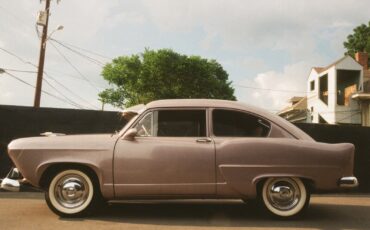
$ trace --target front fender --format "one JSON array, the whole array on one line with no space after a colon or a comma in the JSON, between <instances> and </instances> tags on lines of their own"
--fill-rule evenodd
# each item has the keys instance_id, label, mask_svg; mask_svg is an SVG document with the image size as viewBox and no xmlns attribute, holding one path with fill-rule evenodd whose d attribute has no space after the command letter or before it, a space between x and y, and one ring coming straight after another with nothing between
<instances>
[{"instance_id":1,"label":"front fender","mask_svg":"<svg viewBox=\"0 0 370 230\"><path fill-rule=\"evenodd\" d=\"M98 166L92 162L88 161L80 161L78 162L70 160L65 160L61 161L55 160L51 160L49 161L43 162L43 163L37 166L36 171L37 179L36 177L37 185L38 187L40 184L40 179L43 177L44 173L47 169L56 165L61 166L66 165L64 166L71 165L79 165L86 166L94 171L98 178L100 186L103 182L102 176L102 172L100 171Z\"/></svg>"}]
</instances>

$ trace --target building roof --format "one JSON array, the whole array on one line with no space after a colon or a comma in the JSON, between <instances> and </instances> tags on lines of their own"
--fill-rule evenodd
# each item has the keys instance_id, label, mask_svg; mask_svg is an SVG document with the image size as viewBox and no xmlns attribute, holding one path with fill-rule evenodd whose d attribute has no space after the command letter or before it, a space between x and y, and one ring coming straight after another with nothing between
<instances>
[{"instance_id":1,"label":"building roof","mask_svg":"<svg viewBox=\"0 0 370 230\"><path fill-rule=\"evenodd\" d=\"M317 73L321 73L325 68L326 67L313 67L313 68Z\"/></svg>"},{"instance_id":2,"label":"building roof","mask_svg":"<svg viewBox=\"0 0 370 230\"><path fill-rule=\"evenodd\" d=\"M299 96L295 96L291 98L290 97L289 102L294 103L298 102L304 98L304 97Z\"/></svg>"},{"instance_id":3,"label":"building roof","mask_svg":"<svg viewBox=\"0 0 370 230\"><path fill-rule=\"evenodd\" d=\"M279 112L278 113L280 116L289 112L296 111L305 111L307 108L307 97L301 97L301 99L299 101L292 105L288 106ZM294 98L299 98L297 97L293 97L290 101Z\"/></svg>"},{"instance_id":4,"label":"building roof","mask_svg":"<svg viewBox=\"0 0 370 230\"><path fill-rule=\"evenodd\" d=\"M342 61L346 58L350 56L346 55L341 58L337 60L329 65L325 67L313 67L313 68L318 74L327 70L336 65Z\"/></svg>"}]
</instances>

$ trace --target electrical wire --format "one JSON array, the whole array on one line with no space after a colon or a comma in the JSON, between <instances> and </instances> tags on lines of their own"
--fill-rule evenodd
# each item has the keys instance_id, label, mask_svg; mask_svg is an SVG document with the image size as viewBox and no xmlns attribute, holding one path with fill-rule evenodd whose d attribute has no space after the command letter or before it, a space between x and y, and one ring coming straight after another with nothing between
<instances>
[{"instance_id":1,"label":"electrical wire","mask_svg":"<svg viewBox=\"0 0 370 230\"><path fill-rule=\"evenodd\" d=\"M59 54L73 69L82 77L94 88L98 91L100 90L85 76L81 73L76 66L72 64L72 63L58 48L52 43L50 43L56 50Z\"/></svg>"},{"instance_id":2,"label":"electrical wire","mask_svg":"<svg viewBox=\"0 0 370 230\"><path fill-rule=\"evenodd\" d=\"M359 111L358 112L350 114L350 115L343 118L335 122L337 122L337 123L347 119L350 118L351 118L356 115L362 112Z\"/></svg>"},{"instance_id":3,"label":"electrical wire","mask_svg":"<svg viewBox=\"0 0 370 230\"><path fill-rule=\"evenodd\" d=\"M62 41L56 39L52 39L52 40L57 42L62 43L67 46L75 48L85 52L89 53L93 55L98 56L102 58L104 58L110 61L112 61L113 58L111 57L109 57L105 55L100 54L94 51L91 51L87 49L79 47L75 45Z\"/></svg>"},{"instance_id":4,"label":"electrical wire","mask_svg":"<svg viewBox=\"0 0 370 230\"><path fill-rule=\"evenodd\" d=\"M51 42L54 42L65 48L74 53L86 59L92 63L97 65L101 67L103 67L105 64L102 62L98 60L88 56L76 50L69 47L58 41L54 39L50 39Z\"/></svg>"},{"instance_id":5,"label":"electrical wire","mask_svg":"<svg viewBox=\"0 0 370 230\"><path fill-rule=\"evenodd\" d=\"M24 70L12 69L4 68L0 68L1 69L8 71L14 72L29 73L37 73L37 71Z\"/></svg>"},{"instance_id":6,"label":"electrical wire","mask_svg":"<svg viewBox=\"0 0 370 230\"><path fill-rule=\"evenodd\" d=\"M43 79L46 84L56 92L60 95L66 100L70 102L70 103L75 105L77 108L81 109L85 109L88 107L85 107L73 101L62 93L49 82L48 79L45 78Z\"/></svg>"},{"instance_id":7,"label":"electrical wire","mask_svg":"<svg viewBox=\"0 0 370 230\"><path fill-rule=\"evenodd\" d=\"M6 53L16 58L22 62L26 64L29 64L36 67L37 69L37 66L32 63L28 61L26 61L22 58L12 52L9 51L1 47L0 46L0 50L1 50Z\"/></svg>"},{"instance_id":8,"label":"electrical wire","mask_svg":"<svg viewBox=\"0 0 370 230\"><path fill-rule=\"evenodd\" d=\"M0 46L0 50L1 50L6 53L14 57L25 64L31 65L32 66L36 68L38 68L39 67L35 64L31 62L25 60L19 56L10 51L5 49L1 47ZM86 81L86 79L82 77L78 77L74 75L68 74L60 71L54 70L48 69L50 68L45 68L46 70L57 73L61 74L65 76L72 77L76 79L78 79ZM103 89L105 89L99 86L98 86L99 88ZM46 74L45 70L44 73Z\"/></svg>"},{"instance_id":9,"label":"electrical wire","mask_svg":"<svg viewBox=\"0 0 370 230\"><path fill-rule=\"evenodd\" d=\"M97 110L98 110L100 109L83 98L76 94L71 90L65 86L56 79L53 77L49 75L46 75L46 72L45 75L51 79L56 83L66 90L67 91L73 95L77 98L79 98L79 99L87 104L88 104L92 107ZM50 85L50 82L49 83Z\"/></svg>"},{"instance_id":10,"label":"electrical wire","mask_svg":"<svg viewBox=\"0 0 370 230\"><path fill-rule=\"evenodd\" d=\"M68 101L47 91L43 90L41 90L42 92L43 93L60 101L64 102L77 108L78 108L75 104L71 103ZM4 72L4 73L13 78L24 84L25 84L33 88L37 88L35 86L25 81L18 77L13 74L6 72Z\"/></svg>"},{"instance_id":11,"label":"electrical wire","mask_svg":"<svg viewBox=\"0 0 370 230\"><path fill-rule=\"evenodd\" d=\"M72 94L76 97L93 107L95 109L99 109L86 100L76 94L70 90L61 83L58 81L53 77L44 71L45 76L49 77L59 85L61 86ZM12 56L16 57L17 59L26 64L32 65L33 66L37 68L38 66L30 62L24 60L24 59L17 55L11 52L0 47L0 49L9 54ZM56 87L50 86L52 87L60 94L72 103L73 103L81 107L82 106L77 103L68 98L62 93L58 90L54 88ZM36 73L38 72L36 71L27 71L11 69L3 69L3 70L19 72ZM50 83L48 82L46 83L50 85ZM80 79L83 80L85 79Z\"/></svg>"},{"instance_id":12,"label":"electrical wire","mask_svg":"<svg viewBox=\"0 0 370 230\"><path fill-rule=\"evenodd\" d=\"M27 22L23 19L22 19L15 14L10 11L6 9L2 6L0 4L0 9L1 9L9 15L13 17L14 18L26 28L31 31L31 29Z\"/></svg>"},{"instance_id":13,"label":"electrical wire","mask_svg":"<svg viewBox=\"0 0 370 230\"><path fill-rule=\"evenodd\" d=\"M286 90L275 89L267 88L262 88L250 86L248 86L237 84L232 84L237 87L244 88L259 90L272 91L280 92L291 93L299 93L304 94L302 93L306 94L308 92L302 91Z\"/></svg>"},{"instance_id":14,"label":"electrical wire","mask_svg":"<svg viewBox=\"0 0 370 230\"><path fill-rule=\"evenodd\" d=\"M66 96L52 85L46 78L47 77L51 79L56 83L73 95L83 101L87 104L94 108L92 109L96 109L98 110L99 108L89 102L78 95L58 81L58 80L51 76L46 73L43 73L46 75L44 79L46 83L62 96L67 100L81 107L88 108L75 102ZM0 68L1 69L5 71L15 72L28 73L37 73L37 71L16 70L15 69Z\"/></svg>"}]
</instances>

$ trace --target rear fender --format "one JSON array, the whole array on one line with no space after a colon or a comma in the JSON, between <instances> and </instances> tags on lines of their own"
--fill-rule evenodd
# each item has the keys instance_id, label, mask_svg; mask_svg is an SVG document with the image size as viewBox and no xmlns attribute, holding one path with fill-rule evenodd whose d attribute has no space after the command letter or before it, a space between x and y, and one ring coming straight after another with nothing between
<instances>
[{"instance_id":1,"label":"rear fender","mask_svg":"<svg viewBox=\"0 0 370 230\"><path fill-rule=\"evenodd\" d=\"M257 187L258 183L267 178L276 177L294 177L303 179L303 180L311 182L314 185L317 172L318 173L322 173L324 169L317 168L314 166L285 166L249 165L221 165L219 168L222 175L226 183L234 192L238 194L242 197L255 198L257 195ZM325 167L326 175L322 175L322 177L332 178L337 176L338 168L332 168L332 170L327 170L329 169ZM334 184L326 186L336 186L336 180L331 180ZM306 171L312 172L311 174Z\"/></svg>"}]
</instances>

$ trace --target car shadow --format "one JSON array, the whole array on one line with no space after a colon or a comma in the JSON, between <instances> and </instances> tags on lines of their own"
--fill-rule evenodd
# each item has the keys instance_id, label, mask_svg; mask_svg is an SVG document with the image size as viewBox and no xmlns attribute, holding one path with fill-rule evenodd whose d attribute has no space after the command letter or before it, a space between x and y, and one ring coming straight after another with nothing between
<instances>
[{"instance_id":1,"label":"car shadow","mask_svg":"<svg viewBox=\"0 0 370 230\"><path fill-rule=\"evenodd\" d=\"M355 229L368 229L370 225L370 206L339 205L333 204L311 204L305 215L297 219L293 219L288 221L273 218L265 213L258 212L255 206L247 204L237 201L223 203L217 202L144 202L140 203L134 202L124 202L111 204L101 210L94 216L87 219L110 222L115 222L135 224L145 224L165 226L203 226L226 227L250 227L283 228L297 228L338 229L344 229L348 228ZM64 221L82 221L86 219L67 219L63 218Z\"/></svg>"}]
</instances>

